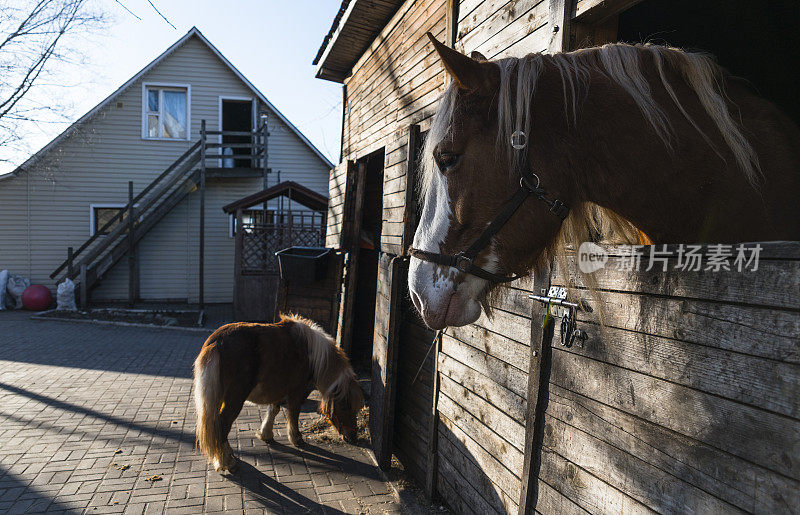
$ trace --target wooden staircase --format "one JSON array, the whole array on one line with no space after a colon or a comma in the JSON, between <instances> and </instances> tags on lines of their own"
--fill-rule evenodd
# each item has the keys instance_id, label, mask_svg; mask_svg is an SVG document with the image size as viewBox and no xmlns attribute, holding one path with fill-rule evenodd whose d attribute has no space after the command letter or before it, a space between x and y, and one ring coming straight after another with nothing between
<instances>
[{"instance_id":1,"label":"wooden staircase","mask_svg":"<svg viewBox=\"0 0 800 515\"><path fill-rule=\"evenodd\" d=\"M230 134L220 131L207 131L202 121L201 139L197 141L137 195L132 196L132 182L129 186L129 199L124 208L99 229L75 251L69 248L67 258L49 275L59 283L66 278L74 280L83 300L87 292L98 286L107 273L125 256L135 256L137 243L192 191L200 190L200 277L202 275L204 240L204 214L205 180L207 176L224 176L218 171L209 173L206 166L207 160L233 156L222 156L221 147L230 145L207 142L208 136ZM247 157L252 159L253 166L248 176L257 176L256 170L266 174L266 125L250 133L253 137L250 154L236 158ZM130 303L134 300L134 284L132 279L129 296ZM207 153L207 148L220 148L220 152L212 155ZM204 304L201 285L200 304ZM246 145L234 144L238 149ZM242 135L241 131L231 134Z\"/></svg>"}]
</instances>

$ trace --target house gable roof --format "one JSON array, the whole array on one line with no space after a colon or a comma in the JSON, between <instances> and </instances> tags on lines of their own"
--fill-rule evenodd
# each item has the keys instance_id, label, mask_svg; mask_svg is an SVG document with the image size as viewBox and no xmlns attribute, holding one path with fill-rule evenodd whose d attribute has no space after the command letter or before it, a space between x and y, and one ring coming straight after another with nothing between
<instances>
[{"instance_id":1,"label":"house gable roof","mask_svg":"<svg viewBox=\"0 0 800 515\"><path fill-rule=\"evenodd\" d=\"M227 213L234 213L238 209L246 209L260 203L270 200L279 196L283 196L296 201L313 210L322 212L326 211L328 204L328 198L300 184L293 181L285 181L276 185L223 206L223 211Z\"/></svg>"},{"instance_id":2,"label":"house gable roof","mask_svg":"<svg viewBox=\"0 0 800 515\"><path fill-rule=\"evenodd\" d=\"M218 57L256 96L265 105L297 136L329 168L335 167L299 129L284 116L200 31L196 27L192 27L188 32L106 98L77 120L61 133L12 172L4 176L0 176L0 180L17 175L25 170L40 158L67 138L72 132L99 112L117 97L158 65L191 38L196 37L206 45L212 53Z\"/></svg>"}]
</instances>

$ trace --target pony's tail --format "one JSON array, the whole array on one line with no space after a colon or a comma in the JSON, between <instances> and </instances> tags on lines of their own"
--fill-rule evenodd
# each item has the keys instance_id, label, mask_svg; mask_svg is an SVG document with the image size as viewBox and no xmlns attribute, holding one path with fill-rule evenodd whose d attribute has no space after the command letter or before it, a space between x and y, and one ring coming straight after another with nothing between
<instances>
[{"instance_id":1,"label":"pony's tail","mask_svg":"<svg viewBox=\"0 0 800 515\"><path fill-rule=\"evenodd\" d=\"M196 439L199 449L212 461L216 470L222 462L223 451L222 442L220 412L223 398L220 375L220 353L216 344L205 345L194 362L194 396L197 416Z\"/></svg>"}]
</instances>

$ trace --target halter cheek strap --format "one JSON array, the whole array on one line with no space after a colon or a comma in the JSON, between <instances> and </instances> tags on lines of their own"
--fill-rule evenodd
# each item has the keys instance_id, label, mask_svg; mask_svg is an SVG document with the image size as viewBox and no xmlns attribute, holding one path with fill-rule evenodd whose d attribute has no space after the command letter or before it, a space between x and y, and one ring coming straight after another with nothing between
<instances>
[{"instance_id":1,"label":"halter cheek strap","mask_svg":"<svg viewBox=\"0 0 800 515\"><path fill-rule=\"evenodd\" d=\"M409 247L409 254L417 259L455 268L462 272L496 283L504 283L519 279L518 275L506 276L493 273L475 265L473 261L482 250L490 243L492 239L508 221L531 194L549 206L549 210L563 222L569 214L569 207L558 199L551 199L544 188L540 187L539 177L528 167L527 154L524 150L526 145L516 145L512 135L512 144L517 151L520 174L520 186L516 193L505 203L500 211L476 240L464 251L454 255L435 253Z\"/></svg>"}]
</instances>

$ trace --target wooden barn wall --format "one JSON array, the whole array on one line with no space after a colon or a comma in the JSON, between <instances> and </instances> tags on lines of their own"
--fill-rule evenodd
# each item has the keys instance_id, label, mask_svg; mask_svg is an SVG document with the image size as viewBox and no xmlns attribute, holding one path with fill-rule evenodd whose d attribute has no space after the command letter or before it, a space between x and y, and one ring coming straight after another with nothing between
<instances>
[{"instance_id":1,"label":"wooden barn wall","mask_svg":"<svg viewBox=\"0 0 800 515\"><path fill-rule=\"evenodd\" d=\"M564 284L569 276L593 311L579 313L579 326L589 334L584 346L560 347L558 325L554 339L541 478L587 511L632 511L733 513L738 511L788 514L800 507L800 341L800 317L797 293L800 286L800 244L763 244L757 271L675 271L678 260L673 253L665 273L657 263L655 271L619 271L622 257L612 255L604 270L594 274L602 291L595 300L588 292L573 263L568 274L556 270L552 284ZM598 324L601 313L607 328Z\"/></svg>"},{"instance_id":2,"label":"wooden barn wall","mask_svg":"<svg viewBox=\"0 0 800 515\"><path fill-rule=\"evenodd\" d=\"M380 148L385 148L383 220L381 250L395 255L402 254L401 243L403 227L404 194L406 187L408 129L411 124L419 124L424 132L429 126L437 98L444 89L445 73L437 60L425 33L430 31L442 40L444 36L446 0L415 1L408 1L402 6L355 65L350 76L345 80L346 98L343 131L342 162L359 159ZM340 240L346 173L346 164L340 164L331 174L327 246L338 246Z\"/></svg>"},{"instance_id":3,"label":"wooden barn wall","mask_svg":"<svg viewBox=\"0 0 800 515\"><path fill-rule=\"evenodd\" d=\"M605 269L595 273L600 292L590 296L572 261L570 298L582 298L593 311L579 313L579 327L589 333L585 344L561 347L558 323L555 330L538 489L537 511L542 513L665 512L793 512L800 504L800 450L796 444L800 435L800 315L796 296L800 283L800 244L764 244L757 272L659 271L635 272L618 270L622 258L613 251ZM517 511L522 476L530 331L531 321L530 279L514 282L494 304L494 318L481 317L475 324L445 331L440 358L438 492L456 512ZM566 285L564 272L553 271L552 285ZM667 265L672 269L678 262L674 254ZM606 328L598 324L602 313Z\"/></svg>"},{"instance_id":4,"label":"wooden barn wall","mask_svg":"<svg viewBox=\"0 0 800 515\"><path fill-rule=\"evenodd\" d=\"M516 511L519 500L525 442L525 423L530 332L530 314L521 309L514 310L509 307L530 305L527 297L530 280L519 280L514 287L508 287L494 304L491 318L483 314L478 321L465 327L449 328L443 334L439 359L440 387L438 401L440 424L438 430L439 469L438 490L451 506L462 512L471 512L474 506L478 513Z\"/></svg>"},{"instance_id":5,"label":"wooden barn wall","mask_svg":"<svg viewBox=\"0 0 800 515\"><path fill-rule=\"evenodd\" d=\"M340 248L342 243L341 236L343 225L345 195L347 175L347 160L343 159L330 173L329 188L329 200L326 223L326 237L325 246L332 248Z\"/></svg>"},{"instance_id":6,"label":"wooden barn wall","mask_svg":"<svg viewBox=\"0 0 800 515\"><path fill-rule=\"evenodd\" d=\"M518 57L532 52L545 52L548 48L553 32L549 24L550 6L551 0L513 0L509 1L485 0L462 0L459 5L457 34L454 48L466 53L478 50L490 59L512 56Z\"/></svg>"}]
</instances>

